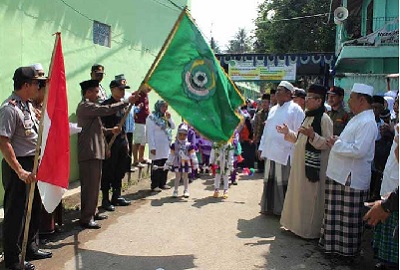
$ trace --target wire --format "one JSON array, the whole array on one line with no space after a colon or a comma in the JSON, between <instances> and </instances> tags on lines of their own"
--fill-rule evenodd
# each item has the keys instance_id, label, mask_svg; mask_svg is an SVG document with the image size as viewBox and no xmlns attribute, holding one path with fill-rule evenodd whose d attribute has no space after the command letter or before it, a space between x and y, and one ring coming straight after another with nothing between
<instances>
[{"instance_id":1,"label":"wire","mask_svg":"<svg viewBox=\"0 0 400 270\"><path fill-rule=\"evenodd\" d=\"M63 0L60 0L60 1L73 10L77 13L91 21L95 21L94 20L90 18L86 15L82 13L81 12L70 5Z\"/></svg>"},{"instance_id":2,"label":"wire","mask_svg":"<svg viewBox=\"0 0 400 270\"><path fill-rule=\"evenodd\" d=\"M96 21L85 14L81 12L77 9L72 6L63 0L58 0L60 1L65 5L83 17L87 19L92 22L94 22ZM131 44L133 44L135 43L130 40L126 39L122 37L121 38L121 34L117 34L111 30L110 32L112 33L114 37L116 37L120 36L119 38L124 41ZM177 10L163 3L156 0L152 0L155 2L163 6L172 10L177 11ZM144 48L145 53L146 52L154 57L156 57L156 55L152 53L150 49L146 48ZM175 3L171 0L166 0L169 2L173 5L180 10L184 9L180 7ZM132 50L139 51L141 52L143 49L136 49L133 47L132 46ZM121 42L116 41L113 37L112 40L116 43L121 44Z\"/></svg>"},{"instance_id":3,"label":"wire","mask_svg":"<svg viewBox=\"0 0 400 270\"><path fill-rule=\"evenodd\" d=\"M276 22L281 21L286 21L297 20L309 18L325 16L329 14L330 13L322 13L320 14L310 15L298 17L289 18L285 19L272 20L268 21L260 21L260 23Z\"/></svg>"},{"instance_id":4,"label":"wire","mask_svg":"<svg viewBox=\"0 0 400 270\"><path fill-rule=\"evenodd\" d=\"M152 1L157 3L171 10L175 11L177 10L161 2L156 0L152 0ZM179 6L178 6L174 3L172 2L174 6L178 7L180 10Z\"/></svg>"},{"instance_id":5,"label":"wire","mask_svg":"<svg viewBox=\"0 0 400 270\"><path fill-rule=\"evenodd\" d=\"M330 5L328 18L326 24L328 24L330 20L331 13L332 9L332 6L333 0L331 0Z\"/></svg>"}]
</instances>

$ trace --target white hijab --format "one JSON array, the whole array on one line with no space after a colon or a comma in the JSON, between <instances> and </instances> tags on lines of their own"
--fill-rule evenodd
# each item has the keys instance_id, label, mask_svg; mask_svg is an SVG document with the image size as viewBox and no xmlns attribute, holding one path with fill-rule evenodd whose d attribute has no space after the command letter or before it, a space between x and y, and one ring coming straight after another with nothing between
<instances>
[{"instance_id":1,"label":"white hijab","mask_svg":"<svg viewBox=\"0 0 400 270\"><path fill-rule=\"evenodd\" d=\"M384 98L386 101L388 105L387 108L389 110L391 115L391 119L395 119L396 117L396 115L393 109L394 104L395 100L390 96L384 96Z\"/></svg>"}]
</instances>

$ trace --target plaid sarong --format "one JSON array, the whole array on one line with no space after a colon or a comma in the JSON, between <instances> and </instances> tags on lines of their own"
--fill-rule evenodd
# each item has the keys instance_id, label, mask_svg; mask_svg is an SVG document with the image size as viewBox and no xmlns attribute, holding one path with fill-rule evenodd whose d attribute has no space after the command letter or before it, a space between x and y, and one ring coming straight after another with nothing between
<instances>
[{"instance_id":1,"label":"plaid sarong","mask_svg":"<svg viewBox=\"0 0 400 270\"><path fill-rule=\"evenodd\" d=\"M342 185L327 177L326 179L325 200L325 210L323 223L321 229L321 236L319 241L319 245L327 253L333 253L345 256L354 256L359 253L361 244L361 238L363 230L362 212L363 204L366 199L368 194L368 190L357 190L352 188L348 185Z\"/></svg>"},{"instance_id":2,"label":"plaid sarong","mask_svg":"<svg viewBox=\"0 0 400 270\"><path fill-rule=\"evenodd\" d=\"M399 242L398 238L394 237L394 232L399 223L399 212L393 212L390 216L384 223L380 223L375 227L373 239L373 246L375 257L381 261L387 263L397 264L399 262L398 257L399 246Z\"/></svg>"}]
</instances>

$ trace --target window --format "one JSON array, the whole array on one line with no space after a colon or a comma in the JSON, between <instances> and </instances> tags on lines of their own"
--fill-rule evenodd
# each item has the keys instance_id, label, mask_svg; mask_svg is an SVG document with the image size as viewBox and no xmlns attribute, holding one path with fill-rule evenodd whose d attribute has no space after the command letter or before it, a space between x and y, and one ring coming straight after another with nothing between
<instances>
[{"instance_id":1,"label":"window","mask_svg":"<svg viewBox=\"0 0 400 270\"><path fill-rule=\"evenodd\" d=\"M94 21L93 24L93 43L96 44L107 47L111 47L111 26L101 23L97 21Z\"/></svg>"}]
</instances>

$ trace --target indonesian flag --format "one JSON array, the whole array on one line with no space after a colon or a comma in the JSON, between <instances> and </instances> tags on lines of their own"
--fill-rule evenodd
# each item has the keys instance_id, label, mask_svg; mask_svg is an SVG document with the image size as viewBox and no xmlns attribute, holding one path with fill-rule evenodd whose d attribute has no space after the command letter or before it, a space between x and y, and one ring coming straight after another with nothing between
<instances>
[{"instance_id":1,"label":"indonesian flag","mask_svg":"<svg viewBox=\"0 0 400 270\"><path fill-rule=\"evenodd\" d=\"M48 93L47 102L43 108L42 114L43 120L43 126L40 163L37 172L38 186L42 201L45 208L48 213L52 213L59 203L68 187L70 166L70 143L69 126L67 97L66 80L61 40L61 33L56 33L56 38L50 70L48 85L47 89Z\"/></svg>"}]
</instances>

